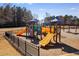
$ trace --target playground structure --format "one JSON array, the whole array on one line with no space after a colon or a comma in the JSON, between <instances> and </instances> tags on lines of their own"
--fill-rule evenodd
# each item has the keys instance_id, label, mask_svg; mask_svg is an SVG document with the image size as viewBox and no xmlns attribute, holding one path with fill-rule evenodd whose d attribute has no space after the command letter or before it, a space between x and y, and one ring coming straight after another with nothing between
<instances>
[{"instance_id":1,"label":"playground structure","mask_svg":"<svg viewBox=\"0 0 79 59\"><path fill-rule=\"evenodd\" d=\"M47 27L45 26L40 25L42 26L38 26L38 24L36 22L32 21L32 24L30 21L31 25L30 26L26 26L26 28L24 29L22 29L15 34L13 34L9 32L10 33L6 32L5 35L6 37L7 35L6 39L7 38L9 42L11 42L12 45L16 47L14 48L16 48L21 51L24 55L40 55L40 49L41 47L45 47L50 45L50 43L52 43L52 39L55 43L52 44L57 44L60 45L61 43L61 25L56 23L57 22L51 22ZM25 39L21 38L19 38L23 36L23 33L26 33L26 35ZM34 43L37 42L38 42L38 44ZM37 37L41 36L40 37L40 38ZM29 37L30 35L30 39ZM45 37L42 37L43 36Z\"/></svg>"},{"instance_id":2,"label":"playground structure","mask_svg":"<svg viewBox=\"0 0 79 59\"><path fill-rule=\"evenodd\" d=\"M53 27L51 32L53 33L50 33L50 28L45 28L43 27L41 31L43 32L41 33L47 33L47 34L42 40L40 37L41 42L40 40L39 43L41 46L44 46L48 44L51 40L51 38L52 40L54 36L55 36ZM17 36L24 36L22 34L26 32L26 29L22 29L24 30L20 30L17 34ZM33 38L34 36L33 35L35 34L32 34L32 33L31 31L31 35ZM40 34L40 36L41 36L41 35ZM36 40L37 40L37 39L36 38Z\"/></svg>"},{"instance_id":3,"label":"playground structure","mask_svg":"<svg viewBox=\"0 0 79 59\"><path fill-rule=\"evenodd\" d=\"M61 41L61 35L60 31L61 33L61 28L59 24L59 26L54 24L53 27L50 23L49 26L45 27L47 26L43 26L39 27L41 26L39 25L34 21L30 22L31 24L32 25L28 24L31 26L28 27L27 25L26 29L21 30L17 33L15 33L19 36L22 36L23 33L26 32L26 39L27 37L28 36L32 37L33 40L39 40L34 38L40 36L39 43L39 45L45 47L47 45L53 40L56 42L54 43L60 43ZM45 34L44 38L41 36ZM31 35L28 35L29 33ZM58 40L59 38L59 42Z\"/></svg>"}]
</instances>

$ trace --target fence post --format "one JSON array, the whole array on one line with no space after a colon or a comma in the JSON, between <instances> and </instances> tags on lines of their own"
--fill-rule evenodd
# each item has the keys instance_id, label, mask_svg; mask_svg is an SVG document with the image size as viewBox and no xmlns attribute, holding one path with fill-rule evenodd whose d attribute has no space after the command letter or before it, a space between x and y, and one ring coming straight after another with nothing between
<instances>
[{"instance_id":1,"label":"fence post","mask_svg":"<svg viewBox=\"0 0 79 59\"><path fill-rule=\"evenodd\" d=\"M26 42L25 40L25 57L27 55L26 52L27 47Z\"/></svg>"},{"instance_id":2,"label":"fence post","mask_svg":"<svg viewBox=\"0 0 79 59\"><path fill-rule=\"evenodd\" d=\"M19 37L18 39L18 48L19 46Z\"/></svg>"},{"instance_id":3,"label":"fence post","mask_svg":"<svg viewBox=\"0 0 79 59\"><path fill-rule=\"evenodd\" d=\"M13 44L15 40L15 36L13 34Z\"/></svg>"},{"instance_id":4,"label":"fence post","mask_svg":"<svg viewBox=\"0 0 79 59\"><path fill-rule=\"evenodd\" d=\"M15 41L15 36L13 34L13 39L12 37L13 40L13 44Z\"/></svg>"},{"instance_id":5,"label":"fence post","mask_svg":"<svg viewBox=\"0 0 79 59\"><path fill-rule=\"evenodd\" d=\"M13 42L13 34L11 38L12 44Z\"/></svg>"},{"instance_id":6,"label":"fence post","mask_svg":"<svg viewBox=\"0 0 79 59\"><path fill-rule=\"evenodd\" d=\"M40 47L38 45L38 56L40 56Z\"/></svg>"}]
</instances>

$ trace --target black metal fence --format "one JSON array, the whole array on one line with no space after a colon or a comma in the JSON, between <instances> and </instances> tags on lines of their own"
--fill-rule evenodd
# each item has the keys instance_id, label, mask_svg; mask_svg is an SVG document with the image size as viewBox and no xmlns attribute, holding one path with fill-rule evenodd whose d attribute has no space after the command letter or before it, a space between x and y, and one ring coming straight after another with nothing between
<instances>
[{"instance_id":1,"label":"black metal fence","mask_svg":"<svg viewBox=\"0 0 79 59\"><path fill-rule=\"evenodd\" d=\"M25 39L18 37L10 32L5 32L5 38L18 50L24 55L29 56L39 56L40 54L40 50L39 46L37 46L34 44L30 42L29 42Z\"/></svg>"}]
</instances>

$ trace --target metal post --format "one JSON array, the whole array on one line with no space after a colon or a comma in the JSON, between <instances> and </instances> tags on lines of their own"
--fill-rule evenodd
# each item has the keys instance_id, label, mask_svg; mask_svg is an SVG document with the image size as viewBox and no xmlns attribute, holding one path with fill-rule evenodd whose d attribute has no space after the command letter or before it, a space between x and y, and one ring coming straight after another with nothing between
<instances>
[{"instance_id":1,"label":"metal post","mask_svg":"<svg viewBox=\"0 0 79 59\"><path fill-rule=\"evenodd\" d=\"M40 56L40 47L38 45L38 56Z\"/></svg>"},{"instance_id":2,"label":"metal post","mask_svg":"<svg viewBox=\"0 0 79 59\"><path fill-rule=\"evenodd\" d=\"M25 43L25 57L27 54L27 49L26 40Z\"/></svg>"},{"instance_id":3,"label":"metal post","mask_svg":"<svg viewBox=\"0 0 79 59\"><path fill-rule=\"evenodd\" d=\"M51 22L50 24L50 34L51 32Z\"/></svg>"},{"instance_id":4,"label":"metal post","mask_svg":"<svg viewBox=\"0 0 79 59\"><path fill-rule=\"evenodd\" d=\"M26 26L26 40L27 38L27 24Z\"/></svg>"},{"instance_id":5,"label":"metal post","mask_svg":"<svg viewBox=\"0 0 79 59\"><path fill-rule=\"evenodd\" d=\"M19 46L19 37L18 39L18 48Z\"/></svg>"},{"instance_id":6,"label":"metal post","mask_svg":"<svg viewBox=\"0 0 79 59\"><path fill-rule=\"evenodd\" d=\"M56 31L56 44L57 42L57 35L58 37L57 28L57 24L55 28L56 29L55 33Z\"/></svg>"},{"instance_id":7,"label":"metal post","mask_svg":"<svg viewBox=\"0 0 79 59\"><path fill-rule=\"evenodd\" d=\"M34 32L35 34L34 29L34 22L32 26L33 27L32 31L33 29L33 38L34 36Z\"/></svg>"},{"instance_id":8,"label":"metal post","mask_svg":"<svg viewBox=\"0 0 79 59\"><path fill-rule=\"evenodd\" d=\"M58 27L60 28L59 37L59 42L61 42L61 25Z\"/></svg>"},{"instance_id":9,"label":"metal post","mask_svg":"<svg viewBox=\"0 0 79 59\"><path fill-rule=\"evenodd\" d=\"M41 37L41 41L42 39L42 23L41 26L41 36L40 34Z\"/></svg>"}]
</instances>

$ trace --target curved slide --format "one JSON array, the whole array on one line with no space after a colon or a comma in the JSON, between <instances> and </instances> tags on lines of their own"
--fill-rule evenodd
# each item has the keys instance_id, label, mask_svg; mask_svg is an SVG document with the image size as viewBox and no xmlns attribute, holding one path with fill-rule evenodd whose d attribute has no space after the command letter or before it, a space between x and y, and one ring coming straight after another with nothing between
<instances>
[{"instance_id":1,"label":"curved slide","mask_svg":"<svg viewBox=\"0 0 79 59\"><path fill-rule=\"evenodd\" d=\"M41 46L45 47L48 43L49 45L49 43L51 40L52 39L53 39L54 34L53 33L49 33L45 36L47 37L43 37L45 38L39 42L40 46Z\"/></svg>"}]
</instances>

